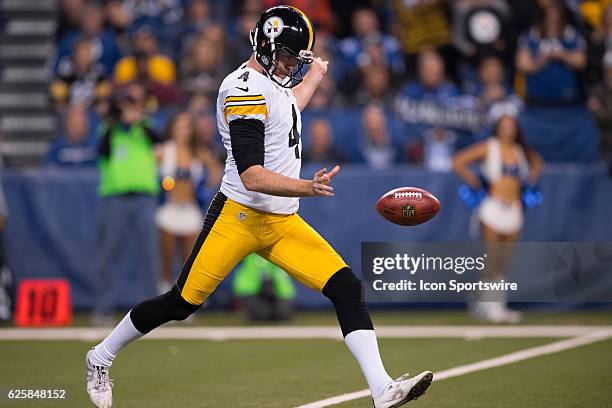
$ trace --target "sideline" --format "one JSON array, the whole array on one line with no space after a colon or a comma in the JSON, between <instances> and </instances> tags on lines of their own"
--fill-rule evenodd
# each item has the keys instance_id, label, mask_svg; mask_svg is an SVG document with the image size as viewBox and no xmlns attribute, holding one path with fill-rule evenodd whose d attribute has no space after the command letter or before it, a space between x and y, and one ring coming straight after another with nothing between
<instances>
[{"instance_id":1,"label":"sideline","mask_svg":"<svg viewBox=\"0 0 612 408\"><path fill-rule=\"evenodd\" d=\"M586 335L606 329L612 330L612 326L543 326L533 325L511 326L377 326L376 331L378 338L462 338L466 339L495 338L547 337L551 338L574 337ZM175 340L185 339L222 341L229 340L275 339L330 339L343 340L338 326L289 326L285 327L273 326L241 327L170 327L161 327L142 338L146 340L156 339ZM0 340L62 340L95 341L103 339L113 329L109 327L70 327L66 328L0 328Z\"/></svg>"}]
</instances>

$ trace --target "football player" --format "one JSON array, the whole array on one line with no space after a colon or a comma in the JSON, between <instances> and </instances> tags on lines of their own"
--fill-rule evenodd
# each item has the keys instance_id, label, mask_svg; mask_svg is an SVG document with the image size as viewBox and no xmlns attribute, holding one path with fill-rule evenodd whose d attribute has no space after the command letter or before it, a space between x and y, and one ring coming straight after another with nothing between
<instances>
[{"instance_id":1,"label":"football player","mask_svg":"<svg viewBox=\"0 0 612 408\"><path fill-rule=\"evenodd\" d=\"M310 180L300 179L301 153L302 145L300 139L301 121L300 112L305 108L327 70L328 62L314 56L315 31L308 17L295 7L277 6L263 12L250 36L254 52L249 60L225 78L220 88L217 101L217 125L228 153L222 185L209 207L200 236L175 285L169 292L138 304L123 319L107 338L87 353L87 392L96 407L105 408L112 406L112 383L109 377L109 368L120 350L128 344L166 322L185 319L198 309L224 278L243 258L254 252L277 265L306 286L321 292L333 302L346 345L360 364L372 395L375 408L397 407L422 395L431 383L433 375L429 370L414 377L403 376L394 380L387 374L380 357L376 337L369 314L361 297L361 284L344 261L324 239L297 214L300 197L320 196L331 197L335 194L330 182L340 169L337 165L329 172L321 168ZM308 73L302 77L302 69L305 64L311 64Z\"/></svg>"}]
</instances>

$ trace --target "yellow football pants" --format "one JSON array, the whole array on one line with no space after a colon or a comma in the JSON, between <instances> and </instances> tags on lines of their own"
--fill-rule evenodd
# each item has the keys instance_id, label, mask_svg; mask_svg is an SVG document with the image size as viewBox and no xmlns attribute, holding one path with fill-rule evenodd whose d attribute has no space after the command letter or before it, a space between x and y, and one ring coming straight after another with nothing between
<instances>
[{"instance_id":1,"label":"yellow football pants","mask_svg":"<svg viewBox=\"0 0 612 408\"><path fill-rule=\"evenodd\" d=\"M182 297L188 302L195 305L201 305L224 278L243 258L254 252L280 267L300 282L308 287L321 291L331 276L347 265L329 244L297 214L285 215L273 214L250 208L234 202L219 191L209 206L202 231L190 256L185 263L177 283Z\"/></svg>"}]
</instances>

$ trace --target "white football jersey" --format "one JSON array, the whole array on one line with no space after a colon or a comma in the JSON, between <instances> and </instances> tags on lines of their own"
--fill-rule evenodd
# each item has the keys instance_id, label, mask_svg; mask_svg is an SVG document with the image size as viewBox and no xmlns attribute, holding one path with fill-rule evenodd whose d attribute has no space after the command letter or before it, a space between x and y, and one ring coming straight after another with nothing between
<instances>
[{"instance_id":1,"label":"white football jersey","mask_svg":"<svg viewBox=\"0 0 612 408\"><path fill-rule=\"evenodd\" d=\"M234 201L249 207L276 214L291 214L297 211L299 206L299 199L292 197L279 197L246 190L241 180L232 152L229 124L234 119L257 119L263 121L265 128L264 144L265 148L264 168L291 178L299 178L301 165L301 118L296 99L291 89L282 88L263 74L247 67L245 63L238 69L227 76L221 84L217 100L216 113L217 125L227 152L225 171L221 186L221 192Z\"/></svg>"}]
</instances>

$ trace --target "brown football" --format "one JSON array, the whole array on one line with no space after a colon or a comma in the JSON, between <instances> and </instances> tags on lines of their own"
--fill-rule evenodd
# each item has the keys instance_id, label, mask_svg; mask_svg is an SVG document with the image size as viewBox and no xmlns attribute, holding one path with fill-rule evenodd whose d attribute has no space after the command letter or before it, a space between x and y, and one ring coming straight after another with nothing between
<instances>
[{"instance_id":1,"label":"brown football","mask_svg":"<svg viewBox=\"0 0 612 408\"><path fill-rule=\"evenodd\" d=\"M416 187L402 187L390 191L383 195L376 203L376 208L380 215L387 220L393 223L404 226L412 226L421 224L433 218L440 210L440 202L434 195L427 191Z\"/></svg>"}]
</instances>

